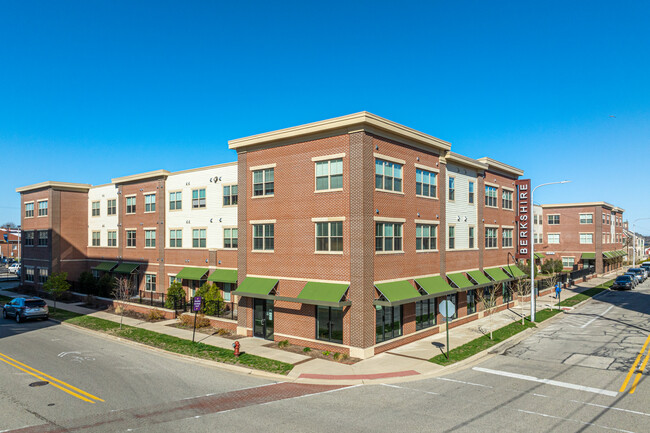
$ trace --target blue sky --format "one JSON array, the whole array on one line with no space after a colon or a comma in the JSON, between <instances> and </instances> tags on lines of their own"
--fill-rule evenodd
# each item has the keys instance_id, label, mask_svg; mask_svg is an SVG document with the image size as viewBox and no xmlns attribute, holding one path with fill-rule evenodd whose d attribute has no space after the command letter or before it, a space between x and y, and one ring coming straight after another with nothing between
<instances>
[{"instance_id":1,"label":"blue sky","mask_svg":"<svg viewBox=\"0 0 650 433\"><path fill-rule=\"evenodd\" d=\"M20 220L19 197L14 188L47 180L102 184L115 177L163 168L173 171L236 160L236 154L227 149L227 140L365 110L451 142L453 151L472 157L489 156L525 170L533 185L563 179L573 180L571 184L541 188L536 193L537 202L606 201L624 208L629 221L650 216L648 169L650 165L650 34L647 30L650 2L552 1L539 2L499 1L314 2L98 1L3 2L0 6L0 137L4 155L0 188L0 223ZM637 230L650 235L649 220L637 223Z\"/></svg>"}]
</instances>

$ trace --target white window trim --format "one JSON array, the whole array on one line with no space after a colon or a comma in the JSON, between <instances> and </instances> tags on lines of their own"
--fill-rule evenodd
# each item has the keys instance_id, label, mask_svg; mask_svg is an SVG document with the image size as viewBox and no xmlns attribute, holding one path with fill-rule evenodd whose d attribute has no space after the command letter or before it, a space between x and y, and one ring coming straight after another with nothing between
<instances>
[{"instance_id":1,"label":"white window trim","mask_svg":"<svg viewBox=\"0 0 650 433\"><path fill-rule=\"evenodd\" d=\"M158 284L157 277L157 273L149 272L145 272L145 276L144 280L145 286L145 291L147 292L154 293L157 291L157 287L153 290L149 290L147 289L147 285L146 276L152 276L156 277L156 287Z\"/></svg>"},{"instance_id":2,"label":"white window trim","mask_svg":"<svg viewBox=\"0 0 650 433\"><path fill-rule=\"evenodd\" d=\"M406 161L401 159L396 158L381 154L377 153L373 153L374 158L384 160L389 162L396 163L402 165L402 166L406 164Z\"/></svg>"},{"instance_id":3,"label":"white window trim","mask_svg":"<svg viewBox=\"0 0 650 433\"><path fill-rule=\"evenodd\" d=\"M316 228L316 224L320 222L341 222L345 220L345 217L341 217L337 218L312 218L312 222L314 223L314 254L329 255L343 255L343 251L321 251L317 250L317 244L318 238ZM331 245L331 235L328 234L328 241L328 245ZM329 223L328 225L328 232L329 234Z\"/></svg>"},{"instance_id":4,"label":"white window trim","mask_svg":"<svg viewBox=\"0 0 650 433\"><path fill-rule=\"evenodd\" d=\"M512 230L512 237L510 238L512 242L512 246L501 246L502 249L514 249L516 241L515 238L515 231L513 226L501 226L502 230L501 231L501 240L503 245L503 239L506 239L503 235L503 229L510 230Z\"/></svg>"},{"instance_id":5,"label":"white window trim","mask_svg":"<svg viewBox=\"0 0 650 433\"><path fill-rule=\"evenodd\" d=\"M93 248L101 247L101 230L91 230L91 233L89 247L95 247ZM99 245L93 245L93 236L95 233L99 233Z\"/></svg>"},{"instance_id":6,"label":"white window trim","mask_svg":"<svg viewBox=\"0 0 650 433\"><path fill-rule=\"evenodd\" d=\"M35 218L36 216L36 210L35 201L33 200L31 201L27 201L23 203L23 207L22 212L24 220L25 219ZM29 217L25 216L24 215L26 210L25 207L27 204L31 204L34 205L34 208L32 209L33 215Z\"/></svg>"},{"instance_id":7,"label":"white window trim","mask_svg":"<svg viewBox=\"0 0 650 433\"><path fill-rule=\"evenodd\" d=\"M271 163L273 164L270 164L254 166L249 167L250 172L251 171L254 171L266 169L270 168L274 168L278 165L275 163Z\"/></svg>"},{"instance_id":8,"label":"white window trim","mask_svg":"<svg viewBox=\"0 0 650 433\"><path fill-rule=\"evenodd\" d=\"M142 193L144 198L143 197L144 203L144 213L146 214L151 213L155 213L156 211L157 210L150 211L146 211L146 207L147 205L146 200L146 196L153 195L154 197L154 206L157 206L157 201L156 192L154 191L152 192L144 192ZM207 191L206 194L207 196Z\"/></svg>"},{"instance_id":9,"label":"white window trim","mask_svg":"<svg viewBox=\"0 0 650 433\"><path fill-rule=\"evenodd\" d=\"M579 213L579 224L583 225L587 225L594 224L594 214L592 213ZM591 215L592 222L590 223L585 223L581 222L581 216L584 215Z\"/></svg>"},{"instance_id":10,"label":"white window trim","mask_svg":"<svg viewBox=\"0 0 650 433\"><path fill-rule=\"evenodd\" d=\"M117 248L119 245L119 241L118 230L107 230L107 244L106 248ZM108 234L109 232L113 232L117 235L115 237L116 245L114 246L109 246L108 243Z\"/></svg>"},{"instance_id":11,"label":"white window trim","mask_svg":"<svg viewBox=\"0 0 650 433\"><path fill-rule=\"evenodd\" d=\"M167 197L168 201L167 206L167 211L170 212L180 212L184 210L183 205L183 198L184 194L182 189L180 190L175 190L167 191ZM179 193L180 191L181 195L181 209L172 209L174 210L169 209L169 202L171 202L171 200L169 200L169 194L175 193Z\"/></svg>"},{"instance_id":12,"label":"white window trim","mask_svg":"<svg viewBox=\"0 0 650 433\"><path fill-rule=\"evenodd\" d=\"M129 195L125 195L124 197L125 201L125 215L133 215L137 213L135 212L127 212L128 207L127 200L129 198L136 198L136 211L137 209L137 194L133 194Z\"/></svg>"},{"instance_id":13,"label":"white window trim","mask_svg":"<svg viewBox=\"0 0 650 433\"><path fill-rule=\"evenodd\" d=\"M229 229L238 229L238 226L236 225L233 226L229 225L224 225L223 227L222 225L222 230ZM239 249L237 248L227 248L223 247L225 248L220 248L220 250L231 251ZM225 233L223 239L225 244ZM233 238L231 237L231 239L235 239Z\"/></svg>"},{"instance_id":14,"label":"white window trim","mask_svg":"<svg viewBox=\"0 0 650 433\"><path fill-rule=\"evenodd\" d=\"M316 162L322 162L329 161L332 159L342 159L342 157L337 157L336 154L333 158L321 159L314 161L313 157L311 160L315 162L314 165L314 193L337 192L343 191L343 187L339 188L329 188L321 190L317 190L316 187L317 174L316 173L317 167ZM328 164L328 186L331 182L331 171L330 173L331 164ZM343 156L346 154L342 154ZM343 175L343 173L340 174Z\"/></svg>"},{"instance_id":15,"label":"white window trim","mask_svg":"<svg viewBox=\"0 0 650 433\"><path fill-rule=\"evenodd\" d=\"M428 220L420 219L416 219L413 221L417 224L424 224L435 225L439 225L441 221L437 220Z\"/></svg>"},{"instance_id":16,"label":"white window trim","mask_svg":"<svg viewBox=\"0 0 650 433\"><path fill-rule=\"evenodd\" d=\"M486 247L483 249L488 250L495 250L499 249L499 242L500 238L499 233L499 226L497 225L491 225L487 224L483 226L485 227L483 228L492 228L496 229L496 247ZM484 238L484 242L487 238L487 235L485 233ZM514 240L513 238L513 242L514 244Z\"/></svg>"},{"instance_id":17,"label":"white window trim","mask_svg":"<svg viewBox=\"0 0 650 433\"><path fill-rule=\"evenodd\" d=\"M345 221L346 217L342 216L344 217L321 217L311 218L312 223L313 222L332 222Z\"/></svg>"},{"instance_id":18,"label":"white window trim","mask_svg":"<svg viewBox=\"0 0 650 433\"><path fill-rule=\"evenodd\" d=\"M594 232L579 232L579 244L584 245L592 245L594 242ZM585 243L581 242L580 236L583 235L589 235L590 233L591 237L592 238L590 243Z\"/></svg>"},{"instance_id":19,"label":"white window trim","mask_svg":"<svg viewBox=\"0 0 650 433\"><path fill-rule=\"evenodd\" d=\"M131 249L136 249L137 247L137 228L125 228L124 231L125 239L125 243L124 248ZM128 237L127 232L129 231L135 231L136 233L136 238L135 236L136 242L136 246L128 246Z\"/></svg>"},{"instance_id":20,"label":"white window trim","mask_svg":"<svg viewBox=\"0 0 650 433\"><path fill-rule=\"evenodd\" d=\"M448 223L447 226L447 230L445 234L446 240L446 250L451 251L457 251L456 244L457 239L456 224L454 223ZM454 227L454 248L450 248L449 243L449 238L450 240L449 233L449 229L450 227Z\"/></svg>"},{"instance_id":21,"label":"white window trim","mask_svg":"<svg viewBox=\"0 0 650 433\"><path fill-rule=\"evenodd\" d=\"M499 186L495 184L492 184L485 182L485 186L487 186L491 187L496 188L496 196L494 197L496 201L497 205L495 206L485 204L484 207L489 208L495 209L499 209ZM484 198L487 197L487 191L485 191L485 187L484 188ZM514 206L514 197L513 199L513 208Z\"/></svg>"},{"instance_id":22,"label":"white window trim","mask_svg":"<svg viewBox=\"0 0 650 433\"><path fill-rule=\"evenodd\" d=\"M181 232L181 239L183 242L184 238L183 233L184 231L182 227L169 227L167 228L168 232L166 233L168 233L173 230L176 231L180 230ZM171 236L168 235L167 240L167 248L174 249L181 249L185 247L172 247L170 246Z\"/></svg>"},{"instance_id":23,"label":"white window trim","mask_svg":"<svg viewBox=\"0 0 650 433\"><path fill-rule=\"evenodd\" d=\"M272 220L249 220L249 224L253 225L254 224L275 224L277 221L274 219L270 219Z\"/></svg>"},{"instance_id":24,"label":"white window trim","mask_svg":"<svg viewBox=\"0 0 650 433\"><path fill-rule=\"evenodd\" d=\"M549 217L552 216L556 216L560 217L562 215L560 214L547 214L546 217L546 221L545 221L547 225L560 225L559 223L557 224L553 224L549 223Z\"/></svg>"},{"instance_id":25,"label":"white window trim","mask_svg":"<svg viewBox=\"0 0 650 433\"><path fill-rule=\"evenodd\" d=\"M337 154L326 155L324 156L312 157L311 160L313 162L320 162L329 160L334 159L340 159L345 158L346 154L344 153L339 153Z\"/></svg>"},{"instance_id":26,"label":"white window trim","mask_svg":"<svg viewBox=\"0 0 650 433\"><path fill-rule=\"evenodd\" d=\"M415 163L414 166L419 169L425 170L439 174L440 170L437 168L432 167L424 165L417 163Z\"/></svg>"},{"instance_id":27,"label":"white window trim","mask_svg":"<svg viewBox=\"0 0 650 433\"><path fill-rule=\"evenodd\" d=\"M498 188L502 187L498 184L485 181L484 184L486 186L494 187L498 189Z\"/></svg>"},{"instance_id":28,"label":"white window trim","mask_svg":"<svg viewBox=\"0 0 650 433\"><path fill-rule=\"evenodd\" d=\"M438 245L440 241L438 237L439 231L439 222L437 221L419 220L415 220L416 225L418 224L435 225L436 237L435 236L436 242L436 247L435 249L419 250L418 251L416 247L416 254L423 253L430 253L439 252ZM416 237L417 239L417 234Z\"/></svg>"},{"instance_id":29,"label":"white window trim","mask_svg":"<svg viewBox=\"0 0 650 433\"><path fill-rule=\"evenodd\" d=\"M222 193L221 202L221 207L224 208L235 208L238 206L237 204L223 205L223 200L224 196L223 191L223 187L229 186L230 187L234 186L238 186L238 183L222 183L221 186L221 195ZM237 194L239 200L239 187L238 189L238 193ZM232 198L232 194L230 194L231 199Z\"/></svg>"},{"instance_id":30,"label":"white window trim","mask_svg":"<svg viewBox=\"0 0 650 433\"><path fill-rule=\"evenodd\" d=\"M190 240L192 244L191 246L185 248L187 248L195 250L201 250L208 249L208 235L207 230L208 232L208 227L206 226L202 226L204 227L191 227L190 230ZM205 230L206 232L206 238L205 236L206 246L204 247L194 247L193 244L194 237L193 236L193 231L195 230Z\"/></svg>"},{"instance_id":31,"label":"white window trim","mask_svg":"<svg viewBox=\"0 0 650 433\"><path fill-rule=\"evenodd\" d=\"M153 228L143 228L144 233L145 231L145 236L144 240L145 244L144 248L147 249L153 249L157 248L157 245L152 247L152 246L147 247L146 244L147 239L146 236L146 232L148 231L152 231L155 233L154 242L158 243L157 242L157 231L155 227Z\"/></svg>"},{"instance_id":32,"label":"white window trim","mask_svg":"<svg viewBox=\"0 0 650 433\"><path fill-rule=\"evenodd\" d=\"M448 202L455 203L456 201L457 189L455 179L456 181L456 176L452 176L448 174L447 176L446 191L446 201ZM449 185L449 181L450 179L454 179L454 198L453 200L449 199L449 189L450 191Z\"/></svg>"},{"instance_id":33,"label":"white window trim","mask_svg":"<svg viewBox=\"0 0 650 433\"><path fill-rule=\"evenodd\" d=\"M35 211L35 216L38 217L48 217L49 215L49 204L48 202L47 213L46 215L38 215L39 210L38 208L40 203L49 201L49 199L43 199L41 200L37 200L36 203L34 211Z\"/></svg>"},{"instance_id":34,"label":"white window trim","mask_svg":"<svg viewBox=\"0 0 650 433\"><path fill-rule=\"evenodd\" d=\"M197 186L199 187L194 187L190 189L190 210L193 211L198 211L205 210L209 207L207 207L208 200L208 190L207 186ZM193 204L193 194L191 194L195 191L199 191L201 190L205 190L205 206L201 207L194 207ZM200 197L197 199L200 200Z\"/></svg>"},{"instance_id":35,"label":"white window trim","mask_svg":"<svg viewBox=\"0 0 650 433\"><path fill-rule=\"evenodd\" d=\"M373 220L379 222L389 222L406 223L406 219L404 218L397 218L385 217L375 216L374 215Z\"/></svg>"}]
</instances>

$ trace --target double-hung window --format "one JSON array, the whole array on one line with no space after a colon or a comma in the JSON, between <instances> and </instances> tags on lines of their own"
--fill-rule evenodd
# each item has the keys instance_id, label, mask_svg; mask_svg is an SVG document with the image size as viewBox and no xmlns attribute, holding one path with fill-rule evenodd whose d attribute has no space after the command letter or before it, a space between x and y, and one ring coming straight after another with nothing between
<instances>
[{"instance_id":1,"label":"double-hung window","mask_svg":"<svg viewBox=\"0 0 650 433\"><path fill-rule=\"evenodd\" d=\"M126 247L136 247L136 230L126 230Z\"/></svg>"},{"instance_id":2,"label":"double-hung window","mask_svg":"<svg viewBox=\"0 0 650 433\"><path fill-rule=\"evenodd\" d=\"M136 196L129 196L131 197L126 197L126 214L134 214L136 211Z\"/></svg>"},{"instance_id":3,"label":"double-hung window","mask_svg":"<svg viewBox=\"0 0 650 433\"><path fill-rule=\"evenodd\" d=\"M559 244L560 242L560 234L558 233L552 234L554 233L551 233L547 234L547 243L550 244Z\"/></svg>"},{"instance_id":4,"label":"double-hung window","mask_svg":"<svg viewBox=\"0 0 650 433\"><path fill-rule=\"evenodd\" d=\"M112 231L112 230L107 232L107 245L110 247L116 247L117 245L117 231Z\"/></svg>"},{"instance_id":5,"label":"double-hung window","mask_svg":"<svg viewBox=\"0 0 650 433\"><path fill-rule=\"evenodd\" d=\"M426 197L430 197L434 198L437 197L437 173L417 168L416 171L416 195Z\"/></svg>"},{"instance_id":6,"label":"double-hung window","mask_svg":"<svg viewBox=\"0 0 650 433\"><path fill-rule=\"evenodd\" d=\"M223 187L223 206L234 206L238 204L238 185L228 185Z\"/></svg>"},{"instance_id":7,"label":"double-hung window","mask_svg":"<svg viewBox=\"0 0 650 433\"><path fill-rule=\"evenodd\" d=\"M176 191L174 192L170 192L169 195L169 210L172 211L177 210L181 210L182 208L182 192L180 191Z\"/></svg>"},{"instance_id":8,"label":"double-hung window","mask_svg":"<svg viewBox=\"0 0 650 433\"><path fill-rule=\"evenodd\" d=\"M182 229L171 229L169 232L169 244L170 248L181 248L182 246Z\"/></svg>"},{"instance_id":9,"label":"double-hung window","mask_svg":"<svg viewBox=\"0 0 650 433\"><path fill-rule=\"evenodd\" d=\"M34 203L32 202L28 203L25 203L25 218L29 218L34 217Z\"/></svg>"},{"instance_id":10,"label":"double-hung window","mask_svg":"<svg viewBox=\"0 0 650 433\"><path fill-rule=\"evenodd\" d=\"M46 268L40 268L39 271L39 282L41 285L45 283L47 281L49 274L49 270Z\"/></svg>"},{"instance_id":11,"label":"double-hung window","mask_svg":"<svg viewBox=\"0 0 650 433\"><path fill-rule=\"evenodd\" d=\"M448 227L448 249L451 249L449 250L455 249L455 226L451 225L449 226Z\"/></svg>"},{"instance_id":12,"label":"double-hung window","mask_svg":"<svg viewBox=\"0 0 650 433\"><path fill-rule=\"evenodd\" d=\"M468 198L468 203L470 204L474 204L475 198L475 192L474 187L475 189L475 183L472 181L470 181L468 187L469 191Z\"/></svg>"},{"instance_id":13,"label":"double-hung window","mask_svg":"<svg viewBox=\"0 0 650 433\"><path fill-rule=\"evenodd\" d=\"M495 209L498 205L497 198L497 187L487 186L485 188L485 205L488 207L495 207Z\"/></svg>"},{"instance_id":14,"label":"double-hung window","mask_svg":"<svg viewBox=\"0 0 650 433\"><path fill-rule=\"evenodd\" d=\"M107 202L107 215L115 215L117 214L116 207L117 200L115 199L108 199Z\"/></svg>"},{"instance_id":15,"label":"double-hung window","mask_svg":"<svg viewBox=\"0 0 650 433\"><path fill-rule=\"evenodd\" d=\"M100 216L100 201L93 201L91 204L91 216L94 217Z\"/></svg>"},{"instance_id":16,"label":"double-hung window","mask_svg":"<svg viewBox=\"0 0 650 433\"><path fill-rule=\"evenodd\" d=\"M316 222L316 251L323 252L339 252L343 251L343 235L342 231L343 223L342 221L336 221L332 222Z\"/></svg>"},{"instance_id":17,"label":"double-hung window","mask_svg":"<svg viewBox=\"0 0 650 433\"><path fill-rule=\"evenodd\" d=\"M559 225L560 223L560 215L556 215L548 215L547 221L549 225Z\"/></svg>"},{"instance_id":18,"label":"double-hung window","mask_svg":"<svg viewBox=\"0 0 650 433\"><path fill-rule=\"evenodd\" d=\"M502 207L503 209L512 210L513 208L513 192L508 190L503 189L502 192Z\"/></svg>"},{"instance_id":19,"label":"double-hung window","mask_svg":"<svg viewBox=\"0 0 650 433\"><path fill-rule=\"evenodd\" d=\"M485 230L485 247L488 248L497 248L498 246L497 238L498 236L498 229L494 227L486 227Z\"/></svg>"},{"instance_id":20,"label":"double-hung window","mask_svg":"<svg viewBox=\"0 0 650 433\"><path fill-rule=\"evenodd\" d=\"M156 198L155 194L148 194L146 195L145 196L145 212L155 212L156 206Z\"/></svg>"},{"instance_id":21,"label":"double-hung window","mask_svg":"<svg viewBox=\"0 0 650 433\"><path fill-rule=\"evenodd\" d=\"M315 166L316 172L316 189L317 191L342 189L342 179L343 175L342 158L324 161L317 161Z\"/></svg>"},{"instance_id":22,"label":"double-hung window","mask_svg":"<svg viewBox=\"0 0 650 433\"><path fill-rule=\"evenodd\" d=\"M502 231L502 247L505 248L511 248L513 245L513 229L507 228L503 228Z\"/></svg>"},{"instance_id":23,"label":"double-hung window","mask_svg":"<svg viewBox=\"0 0 650 433\"><path fill-rule=\"evenodd\" d=\"M590 214L580 214L579 219L580 224L592 224L593 222L593 214L589 213Z\"/></svg>"},{"instance_id":24,"label":"double-hung window","mask_svg":"<svg viewBox=\"0 0 650 433\"><path fill-rule=\"evenodd\" d=\"M416 251L431 251L437 249L437 225L425 224L416 224Z\"/></svg>"},{"instance_id":25,"label":"double-hung window","mask_svg":"<svg viewBox=\"0 0 650 433\"><path fill-rule=\"evenodd\" d=\"M563 267L568 268L570 267L571 268L574 266L575 262L575 258L573 257L562 257L562 259Z\"/></svg>"},{"instance_id":26,"label":"double-hung window","mask_svg":"<svg viewBox=\"0 0 650 433\"><path fill-rule=\"evenodd\" d=\"M25 231L25 246L33 246L34 244L34 231Z\"/></svg>"},{"instance_id":27,"label":"double-hung window","mask_svg":"<svg viewBox=\"0 0 650 433\"><path fill-rule=\"evenodd\" d=\"M93 231L92 234L92 246L100 246L100 231Z\"/></svg>"},{"instance_id":28,"label":"double-hung window","mask_svg":"<svg viewBox=\"0 0 650 433\"><path fill-rule=\"evenodd\" d=\"M402 192L402 165L397 163L376 159L375 164L376 171L375 178L376 183L375 186L378 190Z\"/></svg>"},{"instance_id":29,"label":"double-hung window","mask_svg":"<svg viewBox=\"0 0 650 433\"><path fill-rule=\"evenodd\" d=\"M253 197L264 196L270 196L274 195L274 168L267 168L253 171Z\"/></svg>"},{"instance_id":30,"label":"double-hung window","mask_svg":"<svg viewBox=\"0 0 650 433\"><path fill-rule=\"evenodd\" d=\"M224 228L224 248L237 248L238 246L238 229L236 228Z\"/></svg>"},{"instance_id":31,"label":"double-hung window","mask_svg":"<svg viewBox=\"0 0 650 433\"><path fill-rule=\"evenodd\" d=\"M469 242L468 243L468 247L471 249L475 248L475 227L473 226L469 226L468 229L468 238Z\"/></svg>"},{"instance_id":32,"label":"double-hung window","mask_svg":"<svg viewBox=\"0 0 650 433\"><path fill-rule=\"evenodd\" d=\"M145 230L145 248L154 248L156 245L156 231L154 230Z\"/></svg>"},{"instance_id":33,"label":"double-hung window","mask_svg":"<svg viewBox=\"0 0 650 433\"><path fill-rule=\"evenodd\" d=\"M198 189L192 190L192 208L195 209L206 208L206 189L204 188L200 188L202 189Z\"/></svg>"},{"instance_id":34,"label":"double-hung window","mask_svg":"<svg viewBox=\"0 0 650 433\"><path fill-rule=\"evenodd\" d=\"M34 268L32 267L25 267L25 281L34 282Z\"/></svg>"},{"instance_id":35,"label":"double-hung window","mask_svg":"<svg viewBox=\"0 0 650 433\"><path fill-rule=\"evenodd\" d=\"M451 177L449 177L448 182L448 200L451 201L455 201L455 178Z\"/></svg>"},{"instance_id":36,"label":"double-hung window","mask_svg":"<svg viewBox=\"0 0 650 433\"><path fill-rule=\"evenodd\" d=\"M155 292L156 290L156 274L145 274L145 291Z\"/></svg>"},{"instance_id":37,"label":"double-hung window","mask_svg":"<svg viewBox=\"0 0 650 433\"><path fill-rule=\"evenodd\" d=\"M207 229L193 229L192 232L192 244L193 248L205 248L206 246L206 235Z\"/></svg>"},{"instance_id":38,"label":"double-hung window","mask_svg":"<svg viewBox=\"0 0 650 433\"><path fill-rule=\"evenodd\" d=\"M253 250L260 251L274 251L274 224L253 224Z\"/></svg>"},{"instance_id":39,"label":"double-hung window","mask_svg":"<svg viewBox=\"0 0 650 433\"><path fill-rule=\"evenodd\" d=\"M44 231L38 231L38 246L47 246L48 244L48 231L46 230L42 230Z\"/></svg>"},{"instance_id":40,"label":"double-hung window","mask_svg":"<svg viewBox=\"0 0 650 433\"><path fill-rule=\"evenodd\" d=\"M579 234L580 238L580 244L592 244L593 242L593 233L581 233Z\"/></svg>"},{"instance_id":41,"label":"double-hung window","mask_svg":"<svg viewBox=\"0 0 650 433\"><path fill-rule=\"evenodd\" d=\"M402 223L376 222L376 251L382 251L386 252L393 251L402 251Z\"/></svg>"},{"instance_id":42,"label":"double-hung window","mask_svg":"<svg viewBox=\"0 0 650 433\"><path fill-rule=\"evenodd\" d=\"M38 216L47 216L48 214L48 201L46 200L42 201L39 201L38 204Z\"/></svg>"}]
</instances>

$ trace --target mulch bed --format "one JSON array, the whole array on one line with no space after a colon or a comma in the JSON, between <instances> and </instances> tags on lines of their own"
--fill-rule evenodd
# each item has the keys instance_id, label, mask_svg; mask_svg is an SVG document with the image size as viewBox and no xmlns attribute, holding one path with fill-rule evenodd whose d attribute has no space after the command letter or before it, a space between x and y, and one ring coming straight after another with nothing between
<instances>
[{"instance_id":1,"label":"mulch bed","mask_svg":"<svg viewBox=\"0 0 650 433\"><path fill-rule=\"evenodd\" d=\"M322 350L315 349L305 352L303 346L294 345L290 345L283 347L278 346L277 342L264 345L266 347L283 350L286 351L311 357L315 359L322 359L343 364L351 365L361 361L361 359L349 357L346 360L342 357L337 360L334 359L333 356L335 352L330 351L328 355L325 355Z\"/></svg>"}]
</instances>

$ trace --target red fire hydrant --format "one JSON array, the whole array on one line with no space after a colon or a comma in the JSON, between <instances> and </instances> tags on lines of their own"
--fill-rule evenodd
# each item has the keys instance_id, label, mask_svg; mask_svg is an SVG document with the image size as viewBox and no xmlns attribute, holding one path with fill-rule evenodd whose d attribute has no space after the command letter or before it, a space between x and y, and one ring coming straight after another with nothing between
<instances>
[{"instance_id":1,"label":"red fire hydrant","mask_svg":"<svg viewBox=\"0 0 650 433\"><path fill-rule=\"evenodd\" d=\"M233 342L234 351L234 355L235 357L239 357L240 353L240 344L237 340L234 344Z\"/></svg>"}]
</instances>

